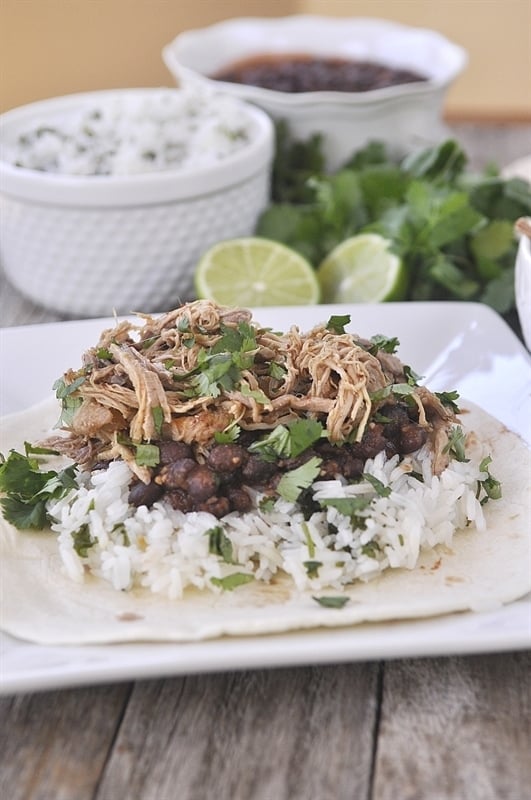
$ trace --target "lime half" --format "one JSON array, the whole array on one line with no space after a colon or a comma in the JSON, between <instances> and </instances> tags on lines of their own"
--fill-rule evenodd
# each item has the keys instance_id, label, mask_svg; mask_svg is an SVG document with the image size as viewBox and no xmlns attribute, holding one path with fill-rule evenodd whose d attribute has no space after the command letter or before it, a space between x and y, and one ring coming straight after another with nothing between
<instances>
[{"instance_id":1,"label":"lime half","mask_svg":"<svg viewBox=\"0 0 531 800\"><path fill-rule=\"evenodd\" d=\"M378 234L368 233L351 237L335 247L319 266L317 274L321 289L322 302L327 303L351 302L358 303L368 303L403 299L407 283L405 267L400 258L390 250L391 242Z\"/></svg>"},{"instance_id":2,"label":"lime half","mask_svg":"<svg viewBox=\"0 0 531 800\"><path fill-rule=\"evenodd\" d=\"M195 286L198 297L212 300L222 305L233 306L249 306L253 307L283 305L303 305L319 303L320 289L315 271L307 260L295 251L280 243L260 237L247 237L222 241L213 246L201 258L195 271Z\"/></svg>"}]
</instances>

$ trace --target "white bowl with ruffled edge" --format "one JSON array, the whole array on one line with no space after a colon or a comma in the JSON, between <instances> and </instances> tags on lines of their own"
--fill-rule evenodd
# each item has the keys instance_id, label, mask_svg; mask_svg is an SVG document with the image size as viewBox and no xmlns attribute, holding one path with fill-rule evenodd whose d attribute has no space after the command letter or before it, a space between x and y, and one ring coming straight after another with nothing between
<instances>
[{"instance_id":1,"label":"white bowl with ruffled edge","mask_svg":"<svg viewBox=\"0 0 531 800\"><path fill-rule=\"evenodd\" d=\"M515 289L516 305L523 336L527 347L531 352L531 218L527 218L527 233L521 232L516 258L515 271Z\"/></svg>"},{"instance_id":2,"label":"white bowl with ruffled edge","mask_svg":"<svg viewBox=\"0 0 531 800\"><path fill-rule=\"evenodd\" d=\"M317 133L323 135L323 148L327 166L331 170L338 168L360 147L372 140L382 141L394 152L401 154L438 142L450 135L442 119L444 99L448 89L467 64L467 55L464 49L432 30L405 26L387 20L364 18L338 18L310 15L295 15L278 18L237 18L181 33L163 49L163 60L177 82L213 83L233 95L254 103L266 111L276 120L285 120L294 139L305 140ZM295 54L375 61L389 66L406 68L424 74L428 80L361 92L345 92L329 91L290 93L235 83L213 80L213 76L228 66L253 56Z\"/></svg>"},{"instance_id":3,"label":"white bowl with ruffled edge","mask_svg":"<svg viewBox=\"0 0 531 800\"><path fill-rule=\"evenodd\" d=\"M200 255L218 240L252 234L258 218L269 202L272 161L274 153L274 129L269 116L259 109L236 98L227 98L247 137L246 145L222 158L198 159L196 164L132 174L114 174L96 175L62 174L18 166L6 159L22 135L35 124L52 126L87 108L105 109L118 101L150 103L155 92L181 92L174 89L124 89L69 95L26 105L0 115L0 260L10 282L33 302L71 317L89 317L142 310L161 311L193 297L193 272ZM206 92L209 102L222 93ZM202 144L208 149L208 135Z\"/></svg>"}]
</instances>

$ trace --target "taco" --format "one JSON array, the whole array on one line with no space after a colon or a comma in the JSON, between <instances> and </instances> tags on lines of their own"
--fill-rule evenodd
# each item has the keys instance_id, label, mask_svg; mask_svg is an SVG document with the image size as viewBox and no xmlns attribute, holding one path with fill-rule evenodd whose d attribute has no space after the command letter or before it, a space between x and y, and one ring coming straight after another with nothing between
<instances>
[{"instance_id":1,"label":"taco","mask_svg":"<svg viewBox=\"0 0 531 800\"><path fill-rule=\"evenodd\" d=\"M182 641L409 618L491 608L525 595L531 587L528 523L530 454L525 443L478 407L458 399L454 393L431 393L396 355L397 341L380 336L367 340L346 331L349 319L335 317L307 332L276 333L259 325L245 309L224 309L202 300L156 318L144 315L139 326L126 321L103 333L98 343L84 354L81 368L67 371L55 385L57 399L3 420L1 483L4 490L1 540L2 628L15 636L47 644L100 643L139 640ZM20 434L33 445L24 453Z\"/></svg>"}]
</instances>

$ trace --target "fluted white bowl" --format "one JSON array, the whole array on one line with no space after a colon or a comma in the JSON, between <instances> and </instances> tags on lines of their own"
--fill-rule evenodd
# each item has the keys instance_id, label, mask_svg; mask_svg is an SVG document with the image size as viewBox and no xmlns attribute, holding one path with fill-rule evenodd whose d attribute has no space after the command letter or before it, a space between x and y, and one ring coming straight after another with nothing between
<instances>
[{"instance_id":1,"label":"fluted white bowl","mask_svg":"<svg viewBox=\"0 0 531 800\"><path fill-rule=\"evenodd\" d=\"M526 347L531 351L531 239L528 235L522 234L519 242L516 259L515 272L515 286L516 306ZM531 225L531 218L528 223Z\"/></svg>"},{"instance_id":2,"label":"fluted white bowl","mask_svg":"<svg viewBox=\"0 0 531 800\"><path fill-rule=\"evenodd\" d=\"M221 239L249 235L269 200L271 166L274 153L274 129L268 114L251 105L238 100L241 114L251 124L252 136L244 148L213 164L137 174L79 175L58 174L19 167L3 159L7 146L35 120L50 119L87 105L111 102L129 92L145 97L157 89L127 89L69 95L18 107L0 116L0 260L10 282L35 303L73 317L89 317L143 310L163 310L193 296L193 269L202 252Z\"/></svg>"},{"instance_id":3,"label":"fluted white bowl","mask_svg":"<svg viewBox=\"0 0 531 800\"><path fill-rule=\"evenodd\" d=\"M306 139L316 133L322 134L325 157L329 168L334 170L350 157L354 150L373 140L383 141L398 153L435 143L449 135L442 119L443 104L448 88L466 65L467 55L464 49L432 30L410 27L380 19L360 18L339 18L310 15L294 15L278 18L238 18L181 33L163 49L163 60L177 82L214 83L225 91L256 104L276 119L284 119L296 139ZM361 92L316 92L288 93L252 86L212 80L211 76L240 60L263 53L274 54L299 54L370 60L419 72L427 77L426 81Z\"/></svg>"}]
</instances>

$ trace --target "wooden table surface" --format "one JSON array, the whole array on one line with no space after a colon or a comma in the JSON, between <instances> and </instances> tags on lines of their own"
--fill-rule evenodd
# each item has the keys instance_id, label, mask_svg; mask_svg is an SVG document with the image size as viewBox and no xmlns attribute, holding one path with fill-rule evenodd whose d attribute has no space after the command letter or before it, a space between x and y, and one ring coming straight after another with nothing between
<instances>
[{"instance_id":1,"label":"wooden table surface","mask_svg":"<svg viewBox=\"0 0 531 800\"><path fill-rule=\"evenodd\" d=\"M522 652L362 662L320 666L318 653L313 664L299 667L220 672L46 691L0 698L0 795L7 800L250 800L525 800L531 796L531 653ZM453 127L475 167L491 162L502 165L531 152L531 126L480 126L461 124ZM59 320L58 316L25 300L0 277L1 326Z\"/></svg>"}]
</instances>

